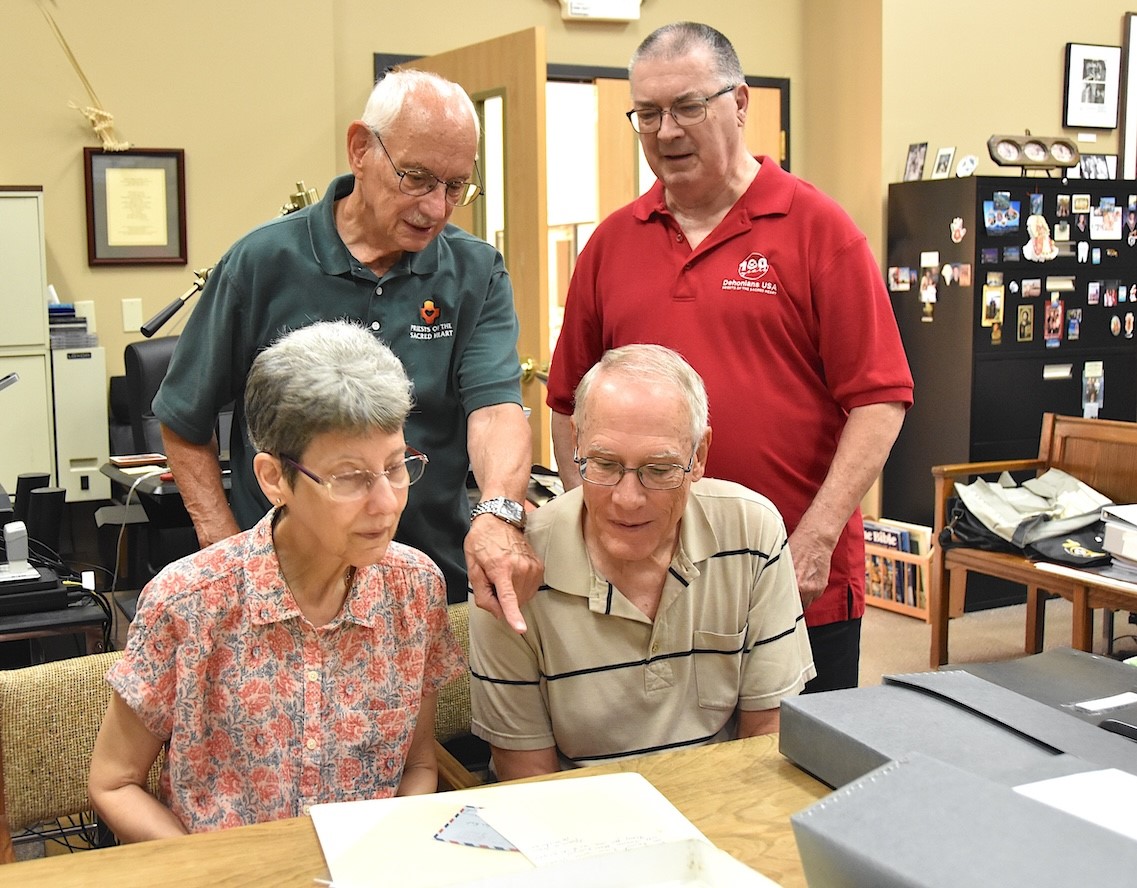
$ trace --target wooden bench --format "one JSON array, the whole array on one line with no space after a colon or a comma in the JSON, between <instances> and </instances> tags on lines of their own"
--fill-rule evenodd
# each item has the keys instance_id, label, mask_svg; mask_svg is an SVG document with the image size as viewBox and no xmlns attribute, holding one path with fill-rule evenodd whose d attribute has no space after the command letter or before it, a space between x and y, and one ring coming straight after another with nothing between
<instances>
[{"instance_id":1,"label":"wooden bench","mask_svg":"<svg viewBox=\"0 0 1137 888\"><path fill-rule=\"evenodd\" d=\"M945 550L935 545L929 599L931 628L930 664L933 669L948 662L948 618L962 613L968 572L984 574L1022 584L1027 588L1026 653L1038 653L1042 647L1046 599L1057 594L1075 603L1072 647L1090 651L1093 608L1137 609L1137 587L1132 594L1075 578L1076 574L1058 574L1042 570L1024 556L959 547ZM948 501L953 495L956 482L983 475L1058 468L1074 476L1118 503L1137 502L1137 423L1063 416L1047 412L1043 417L1038 458L933 466L935 492L934 531L936 540L948 521Z\"/></svg>"}]
</instances>

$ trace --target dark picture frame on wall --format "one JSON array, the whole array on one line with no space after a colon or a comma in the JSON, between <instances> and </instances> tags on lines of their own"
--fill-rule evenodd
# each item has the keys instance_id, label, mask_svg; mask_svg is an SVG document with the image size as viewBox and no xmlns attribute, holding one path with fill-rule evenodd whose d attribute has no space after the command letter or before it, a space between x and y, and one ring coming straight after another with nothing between
<instances>
[{"instance_id":1,"label":"dark picture frame on wall","mask_svg":"<svg viewBox=\"0 0 1137 888\"><path fill-rule=\"evenodd\" d=\"M1121 178L1128 179L1137 178L1137 13L1127 12L1124 19L1123 36L1121 98L1121 128L1120 139L1121 161Z\"/></svg>"},{"instance_id":2,"label":"dark picture frame on wall","mask_svg":"<svg viewBox=\"0 0 1137 888\"><path fill-rule=\"evenodd\" d=\"M1121 64L1121 46L1067 43L1066 50L1064 89L1064 126L1114 130L1117 126Z\"/></svg>"},{"instance_id":3,"label":"dark picture frame on wall","mask_svg":"<svg viewBox=\"0 0 1137 888\"><path fill-rule=\"evenodd\" d=\"M115 151L86 147L84 153L88 262L90 266L138 264L187 264L187 251L184 150L137 148Z\"/></svg>"}]
</instances>

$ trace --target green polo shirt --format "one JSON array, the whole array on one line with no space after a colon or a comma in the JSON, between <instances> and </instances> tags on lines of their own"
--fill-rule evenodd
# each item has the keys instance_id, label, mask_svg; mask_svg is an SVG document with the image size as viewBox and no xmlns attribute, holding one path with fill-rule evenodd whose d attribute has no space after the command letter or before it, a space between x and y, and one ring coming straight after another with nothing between
<instances>
[{"instance_id":1,"label":"green polo shirt","mask_svg":"<svg viewBox=\"0 0 1137 888\"><path fill-rule=\"evenodd\" d=\"M526 535L545 564L545 585L522 610L529 630L521 636L484 611L470 605L472 732L504 749L529 750L556 746L563 762L583 765L732 738L735 710L775 709L784 697L798 693L815 673L783 521L768 499L732 482L705 479L693 484L680 525L680 541L665 583L655 621L651 621L606 580L593 572L581 529L583 497L579 487L530 514Z\"/></svg>"},{"instance_id":2,"label":"green polo shirt","mask_svg":"<svg viewBox=\"0 0 1137 888\"><path fill-rule=\"evenodd\" d=\"M520 368L516 348L518 329L511 284L500 254L490 245L449 224L421 253L405 253L381 279L352 257L335 229L333 203L352 192L353 176L335 178L319 203L262 225L239 240L215 266L184 329L153 408L158 419L187 440L202 444L210 439L219 408L236 401L230 451L232 474L231 506L242 529L252 527L269 508L252 472L253 450L247 438L243 401L245 379L255 355L286 332L323 320L354 319L368 326L401 360L414 384L415 403L405 428L406 442L429 455L430 463L422 480L412 487L396 539L427 553L445 573L450 601L465 600L467 583L462 543L468 527L466 423L468 415L479 408L502 403L520 403Z\"/></svg>"}]
</instances>

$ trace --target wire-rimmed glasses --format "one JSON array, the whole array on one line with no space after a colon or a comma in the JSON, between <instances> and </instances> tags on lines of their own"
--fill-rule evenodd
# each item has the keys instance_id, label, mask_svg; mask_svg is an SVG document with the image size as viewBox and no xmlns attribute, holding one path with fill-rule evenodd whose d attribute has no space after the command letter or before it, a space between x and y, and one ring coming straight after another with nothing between
<instances>
[{"instance_id":1,"label":"wire-rimmed glasses","mask_svg":"<svg viewBox=\"0 0 1137 888\"><path fill-rule=\"evenodd\" d=\"M685 478L693 469L694 449L686 467L680 464L650 463L635 467L624 466L618 462L600 457L581 457L574 454L573 460L578 466L581 478L592 484L609 487L617 486L627 472L634 472L644 488L654 490L665 490L676 489L682 485Z\"/></svg>"},{"instance_id":2,"label":"wire-rimmed glasses","mask_svg":"<svg viewBox=\"0 0 1137 888\"><path fill-rule=\"evenodd\" d=\"M683 99L675 103L669 108L663 109L656 107L635 108L627 112L626 115L634 130L640 134L648 134L656 132L661 128L664 115L669 114L678 126L686 128L702 123L707 118L707 107L709 102L736 89L739 84L732 84L709 96Z\"/></svg>"},{"instance_id":3,"label":"wire-rimmed glasses","mask_svg":"<svg viewBox=\"0 0 1137 888\"><path fill-rule=\"evenodd\" d=\"M316 483L326 488L331 498L339 502L353 502L367 496L376 481L384 477L393 489L404 489L412 485L422 477L426 466L429 461L426 455L408 446L404 458L380 472L357 470L341 474L334 474L321 477L288 456L282 454L279 458Z\"/></svg>"},{"instance_id":4,"label":"wire-rimmed glasses","mask_svg":"<svg viewBox=\"0 0 1137 888\"><path fill-rule=\"evenodd\" d=\"M399 187L403 193L413 196L425 196L441 184L444 188L445 200L455 207L463 207L469 205L483 190L481 185L471 181L459 180L443 180L427 170L413 169L401 170L395 164L377 131L372 129L373 134L399 180ZM480 171L475 160L475 171L480 181Z\"/></svg>"}]
</instances>

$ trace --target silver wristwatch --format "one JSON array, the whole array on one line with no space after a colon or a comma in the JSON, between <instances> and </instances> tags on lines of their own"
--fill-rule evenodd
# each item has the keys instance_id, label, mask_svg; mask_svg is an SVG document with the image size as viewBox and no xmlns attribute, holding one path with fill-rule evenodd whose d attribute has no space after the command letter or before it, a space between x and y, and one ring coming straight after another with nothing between
<instances>
[{"instance_id":1,"label":"silver wristwatch","mask_svg":"<svg viewBox=\"0 0 1137 888\"><path fill-rule=\"evenodd\" d=\"M490 514L519 529L523 530L525 526L526 516L524 505L520 503L505 497L495 497L478 503L471 511L471 520L483 514Z\"/></svg>"}]
</instances>

